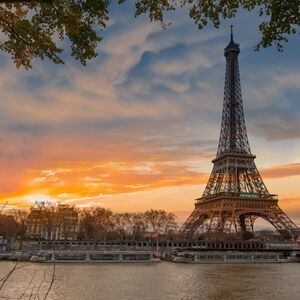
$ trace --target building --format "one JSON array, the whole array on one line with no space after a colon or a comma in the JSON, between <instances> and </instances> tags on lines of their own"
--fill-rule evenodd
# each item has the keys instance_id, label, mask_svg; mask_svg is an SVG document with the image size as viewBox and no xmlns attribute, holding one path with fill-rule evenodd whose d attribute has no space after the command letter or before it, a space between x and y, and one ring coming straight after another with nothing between
<instances>
[{"instance_id":1,"label":"building","mask_svg":"<svg viewBox=\"0 0 300 300\"><path fill-rule=\"evenodd\" d=\"M27 224L26 237L34 239L57 240L76 240L78 236L78 213L76 209L72 205L72 207L65 205L57 205L59 206L40 207L36 208L32 208L28 217Z\"/></svg>"},{"instance_id":2,"label":"building","mask_svg":"<svg viewBox=\"0 0 300 300\"><path fill-rule=\"evenodd\" d=\"M0 215L0 236L7 237L5 238L14 237L17 235L17 225L13 215Z\"/></svg>"}]
</instances>

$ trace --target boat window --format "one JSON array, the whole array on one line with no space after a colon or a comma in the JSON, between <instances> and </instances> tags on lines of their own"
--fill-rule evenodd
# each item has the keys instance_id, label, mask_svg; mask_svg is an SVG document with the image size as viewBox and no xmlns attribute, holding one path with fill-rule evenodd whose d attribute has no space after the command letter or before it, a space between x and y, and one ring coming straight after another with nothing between
<instances>
[{"instance_id":1,"label":"boat window","mask_svg":"<svg viewBox=\"0 0 300 300\"><path fill-rule=\"evenodd\" d=\"M122 256L124 261L125 260L150 260L150 254L146 253L137 254L133 253L135 254L123 254Z\"/></svg>"},{"instance_id":2,"label":"boat window","mask_svg":"<svg viewBox=\"0 0 300 300\"><path fill-rule=\"evenodd\" d=\"M86 254L84 253L56 253L55 255L55 259L58 260L85 260L86 258Z\"/></svg>"},{"instance_id":3,"label":"boat window","mask_svg":"<svg viewBox=\"0 0 300 300\"><path fill-rule=\"evenodd\" d=\"M217 260L221 260L223 258L222 255L216 255L213 257Z\"/></svg>"},{"instance_id":4,"label":"boat window","mask_svg":"<svg viewBox=\"0 0 300 300\"><path fill-rule=\"evenodd\" d=\"M48 260L50 260L52 257L52 253L38 252L37 255L39 257L44 257Z\"/></svg>"},{"instance_id":5,"label":"boat window","mask_svg":"<svg viewBox=\"0 0 300 300\"><path fill-rule=\"evenodd\" d=\"M206 255L198 255L198 259L206 259Z\"/></svg>"},{"instance_id":6,"label":"boat window","mask_svg":"<svg viewBox=\"0 0 300 300\"><path fill-rule=\"evenodd\" d=\"M90 260L119 260L119 254L107 253L91 253L90 256Z\"/></svg>"}]
</instances>

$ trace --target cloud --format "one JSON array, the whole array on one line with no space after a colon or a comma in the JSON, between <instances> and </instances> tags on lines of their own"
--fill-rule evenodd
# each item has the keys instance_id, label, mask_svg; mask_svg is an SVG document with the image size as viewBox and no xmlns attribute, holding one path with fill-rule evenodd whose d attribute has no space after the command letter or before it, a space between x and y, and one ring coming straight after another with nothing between
<instances>
[{"instance_id":1,"label":"cloud","mask_svg":"<svg viewBox=\"0 0 300 300\"><path fill-rule=\"evenodd\" d=\"M259 136L271 141L290 140L299 139L300 117L300 104L299 100L300 86L299 88L300 73L292 64L288 67L279 61L276 67L267 66L267 70L261 69L248 78L248 86L246 90L247 98L244 102L250 106L247 110L249 114L248 120L250 124L249 129L254 135ZM250 99L251 103L247 103Z\"/></svg>"},{"instance_id":2,"label":"cloud","mask_svg":"<svg viewBox=\"0 0 300 300\"><path fill-rule=\"evenodd\" d=\"M34 62L34 69L28 72L18 70L6 62L0 72L1 101L0 106L0 194L19 206L28 195L46 195L62 201L73 199L86 199L92 203L99 200L100 195L125 195L129 197L154 190L164 195L164 189L171 189L179 194L191 185L204 185L211 168L211 160L215 156L221 120L225 64L223 49L228 40L228 27L218 31L210 28L200 32L180 13L175 15L173 24L168 30L162 30L159 24L151 24L145 17L134 19L128 5L122 10L112 10L112 20L104 35L99 56L85 68L68 60L66 66L58 66L45 62ZM249 31L249 18L241 19L237 40L242 40L240 60L244 101L249 134L254 138L256 151L263 154L269 149L274 150L263 158L266 165L272 166L275 161L280 161L281 166L270 167L262 171L263 177L272 179L299 175L297 166L289 165L298 161L299 137L299 67L298 52L292 53L289 45L283 54L263 50L259 53L252 52L254 31ZM280 142L280 147L275 141L294 140L293 148ZM138 206L137 201L127 200L129 204ZM176 210L186 211L186 207L182 207ZM299 42L292 47L298 50ZM174 191L172 200L177 199ZM149 196L148 201L156 202Z\"/></svg>"},{"instance_id":3,"label":"cloud","mask_svg":"<svg viewBox=\"0 0 300 300\"><path fill-rule=\"evenodd\" d=\"M72 198L74 193L83 197L93 197L93 195L106 194L112 194L129 192L139 190L148 190L164 186L177 186L206 183L207 175L199 173L198 170L192 170L185 166L184 162L179 163L178 161L172 163L163 161L141 162L122 162L112 161L95 164L87 163L84 166L80 165L78 166L74 165L71 172L58 174L54 171L55 175L51 175L50 179L40 180L39 171L33 171L31 176L35 176L29 181L35 185L32 186L31 193L35 190L47 190L49 194L62 199L62 200ZM105 177L101 176L105 173ZM66 195L63 197L58 195Z\"/></svg>"},{"instance_id":4,"label":"cloud","mask_svg":"<svg viewBox=\"0 0 300 300\"><path fill-rule=\"evenodd\" d=\"M262 177L267 178L281 178L293 176L300 176L300 163L296 163L292 164L279 166L276 166L269 168L261 170L261 173Z\"/></svg>"}]
</instances>

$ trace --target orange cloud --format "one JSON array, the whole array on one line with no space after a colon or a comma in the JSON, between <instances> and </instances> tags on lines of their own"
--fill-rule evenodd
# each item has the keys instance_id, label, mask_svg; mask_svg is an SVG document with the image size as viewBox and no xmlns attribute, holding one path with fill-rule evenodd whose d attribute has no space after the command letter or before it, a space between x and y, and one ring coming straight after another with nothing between
<instances>
[{"instance_id":1,"label":"orange cloud","mask_svg":"<svg viewBox=\"0 0 300 300\"><path fill-rule=\"evenodd\" d=\"M74 166L72 169L66 168L51 169L39 171L32 171L32 175L28 182L31 190L36 190L47 189L51 195L70 194L78 194L82 196L90 196L102 194L108 194L125 193L135 191L142 191L167 186L176 186L196 184L204 184L207 180L208 175L189 170L184 164L172 165L161 162L144 162L140 163L128 162L108 162L100 164L89 164Z\"/></svg>"},{"instance_id":2,"label":"orange cloud","mask_svg":"<svg viewBox=\"0 0 300 300\"><path fill-rule=\"evenodd\" d=\"M280 178L294 176L299 176L300 174L300 163L296 163L292 164L279 166L276 166L269 168L261 170L261 174L263 178Z\"/></svg>"},{"instance_id":3,"label":"orange cloud","mask_svg":"<svg viewBox=\"0 0 300 300\"><path fill-rule=\"evenodd\" d=\"M175 157L179 161L164 161L166 158L162 150L161 157L154 152L150 155L157 160L149 161L142 161L137 150L135 156L129 155L127 162L123 161L103 161L98 163L88 162L61 162L59 167L43 169L27 169L22 176L14 176L19 183L18 190L13 193L8 193L1 195L2 202L8 198L11 205L15 205L20 206L26 204L32 204L37 197L42 197L34 195L48 195L50 200L57 201L63 201L75 199L83 199L105 195L112 195L133 193L171 187L206 185L209 174L193 170L182 158L183 154L179 152ZM296 163L288 165L278 166L262 170L262 177L268 179L300 175L300 164ZM2 180L6 180L2 173Z\"/></svg>"}]
</instances>

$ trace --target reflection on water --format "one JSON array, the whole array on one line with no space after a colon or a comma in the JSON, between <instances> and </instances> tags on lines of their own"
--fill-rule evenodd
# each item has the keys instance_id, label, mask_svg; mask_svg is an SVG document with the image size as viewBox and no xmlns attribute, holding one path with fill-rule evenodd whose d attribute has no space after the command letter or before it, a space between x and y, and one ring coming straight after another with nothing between
<instances>
[{"instance_id":1,"label":"reflection on water","mask_svg":"<svg viewBox=\"0 0 300 300\"><path fill-rule=\"evenodd\" d=\"M157 264L56 264L56 277L52 288L47 299L85 299L98 299L105 300L122 299L126 300L139 299L161 299L165 300L178 299L190 300L199 299L253 299L292 300L300 299L300 264L295 263L281 264L217 265L201 265L175 264L165 262ZM43 299L51 281L53 265L47 264L20 263L19 266L27 265L13 273L0 292L0 299L26 299ZM0 262L0 279L13 268L14 262Z\"/></svg>"}]
</instances>

